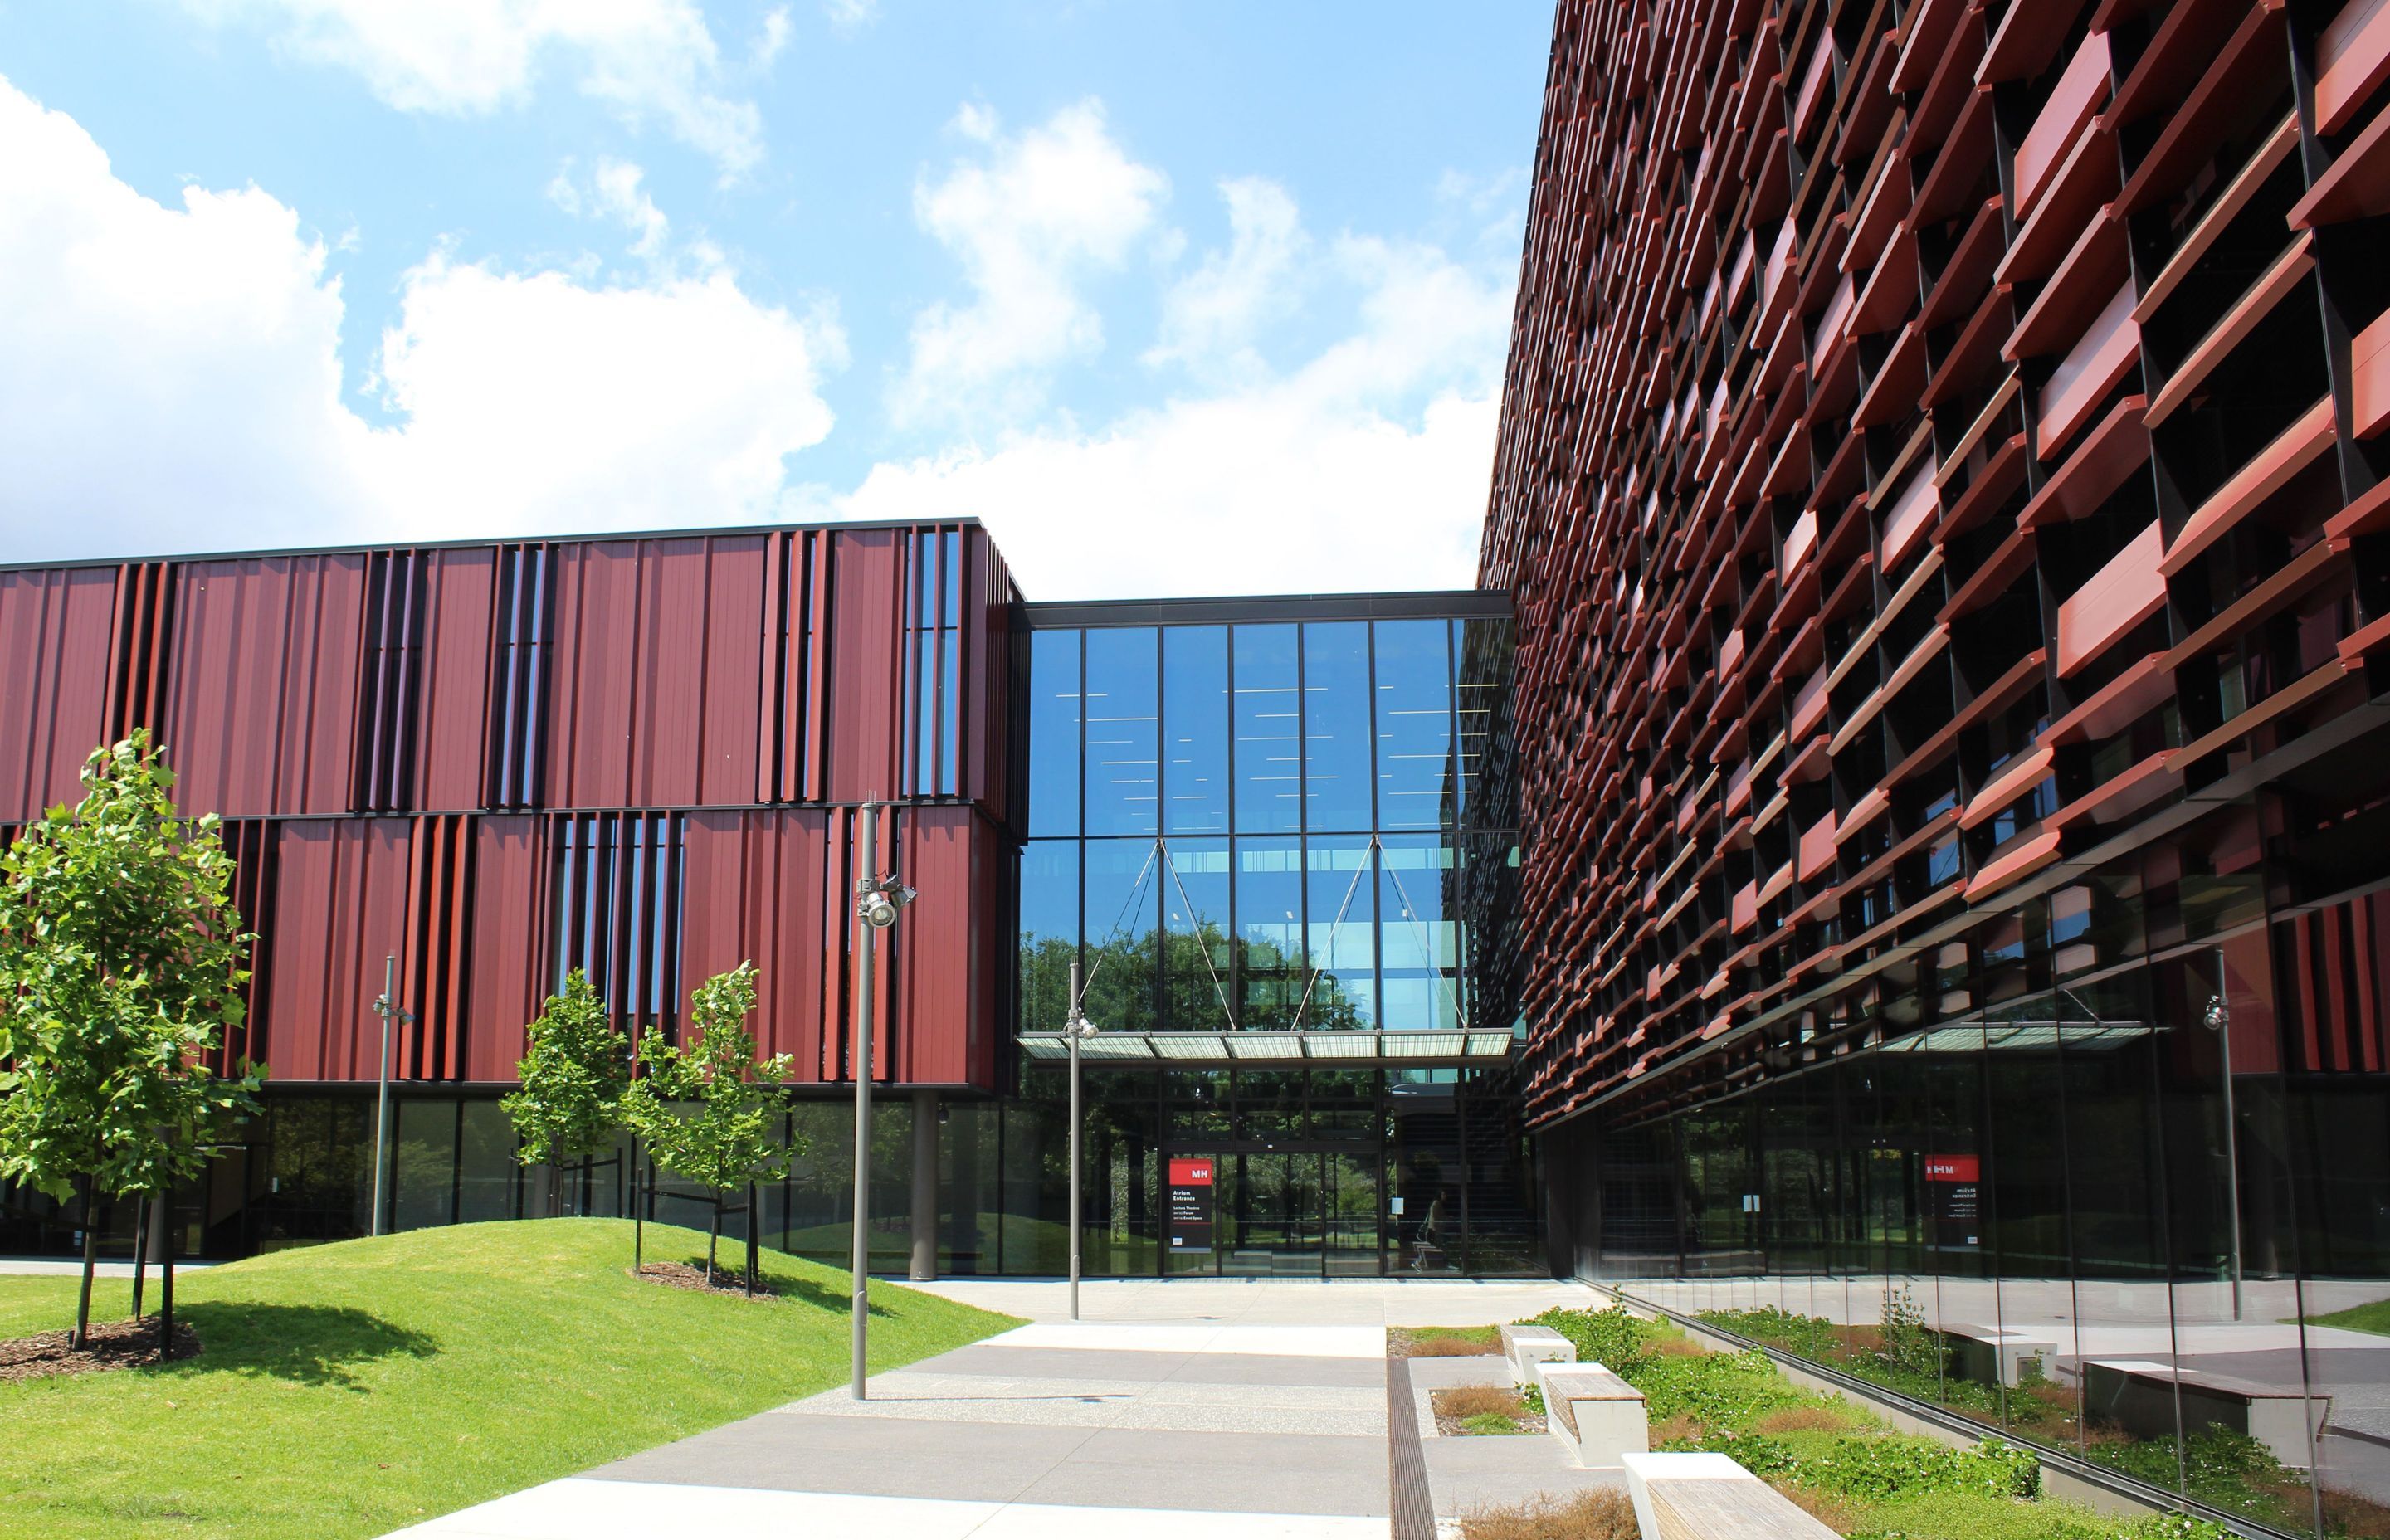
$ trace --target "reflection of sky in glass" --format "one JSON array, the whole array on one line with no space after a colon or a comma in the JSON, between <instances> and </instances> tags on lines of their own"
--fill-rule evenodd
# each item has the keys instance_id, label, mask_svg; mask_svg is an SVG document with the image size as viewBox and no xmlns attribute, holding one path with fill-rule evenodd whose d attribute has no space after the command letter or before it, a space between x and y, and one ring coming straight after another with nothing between
<instances>
[{"instance_id":1,"label":"reflection of sky in glass","mask_svg":"<svg viewBox=\"0 0 2390 1540\"><path fill-rule=\"evenodd\" d=\"M1372 1025L1399 1030L1450 1030L1459 1025L1464 939L1448 913L1457 856L1446 841L1460 791L1455 778L1500 719L1498 696L1467 685L1464 671L1504 661L1474 622L1433 620L1110 628L1034 634L1032 651L1031 825L1038 836L1071 832L1073 798L1084 807L1084 899L1076 924L1090 977L1106 958L1088 1007L1114 1026L1141 1022L1192 1032ZM1031 885L1047 881L1023 866L1023 948L1033 937ZM1070 752L1085 699L1084 751ZM1157 829L1170 853L1155 855Z\"/></svg>"},{"instance_id":2,"label":"reflection of sky in glass","mask_svg":"<svg viewBox=\"0 0 2390 1540\"><path fill-rule=\"evenodd\" d=\"M1086 633L1086 832L1092 835L1156 833L1159 789L1156 632L1150 628L1097 629Z\"/></svg>"},{"instance_id":3,"label":"reflection of sky in glass","mask_svg":"<svg viewBox=\"0 0 2390 1540\"><path fill-rule=\"evenodd\" d=\"M1378 827L1388 829L1437 828L1443 825L1452 744L1452 700L1447 653L1448 622L1431 621L1381 622L1377 625L1375 705L1378 760Z\"/></svg>"},{"instance_id":4,"label":"reflection of sky in glass","mask_svg":"<svg viewBox=\"0 0 2390 1540\"><path fill-rule=\"evenodd\" d=\"M1291 625L1238 626L1234 632L1234 708L1236 785L1235 826L1242 833L1291 832L1300 828L1301 779L1300 692L1296 661L1296 627Z\"/></svg>"},{"instance_id":5,"label":"reflection of sky in glass","mask_svg":"<svg viewBox=\"0 0 2390 1540\"><path fill-rule=\"evenodd\" d=\"M1165 827L1172 833L1226 833L1229 828L1227 636L1226 627L1169 627L1163 630L1163 793L1166 800Z\"/></svg>"},{"instance_id":6,"label":"reflection of sky in glass","mask_svg":"<svg viewBox=\"0 0 2390 1540\"><path fill-rule=\"evenodd\" d=\"M1369 624L1364 622L1304 624L1303 674L1305 828L1322 830L1365 830L1372 827L1369 679Z\"/></svg>"}]
</instances>

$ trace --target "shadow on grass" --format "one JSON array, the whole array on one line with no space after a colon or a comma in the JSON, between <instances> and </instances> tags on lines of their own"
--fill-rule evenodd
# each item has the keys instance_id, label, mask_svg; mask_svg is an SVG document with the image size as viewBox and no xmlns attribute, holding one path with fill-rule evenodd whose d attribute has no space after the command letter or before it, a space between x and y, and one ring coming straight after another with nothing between
<instances>
[{"instance_id":1,"label":"shadow on grass","mask_svg":"<svg viewBox=\"0 0 2390 1540\"><path fill-rule=\"evenodd\" d=\"M177 1312L196 1327L208 1349L202 1357L174 1367L190 1370L225 1372L364 1392L366 1388L354 1371L364 1366L398 1357L428 1358L440 1352L436 1341L426 1334L394 1325L368 1312L350 1307L226 1302L191 1304Z\"/></svg>"},{"instance_id":2,"label":"shadow on grass","mask_svg":"<svg viewBox=\"0 0 2390 1540\"><path fill-rule=\"evenodd\" d=\"M777 1272L766 1266L760 1277L764 1292L770 1297L803 1303L824 1311L844 1314L851 1310L851 1296L845 1290L835 1290L818 1282L792 1275ZM727 1287L725 1292L736 1291L742 1270L725 1262L716 1262L717 1275ZM876 1301L869 1302L867 1312L871 1317L891 1318L894 1313L886 1305ZM706 1264L702 1253L693 1253L682 1259L684 1265L701 1271Z\"/></svg>"}]
</instances>

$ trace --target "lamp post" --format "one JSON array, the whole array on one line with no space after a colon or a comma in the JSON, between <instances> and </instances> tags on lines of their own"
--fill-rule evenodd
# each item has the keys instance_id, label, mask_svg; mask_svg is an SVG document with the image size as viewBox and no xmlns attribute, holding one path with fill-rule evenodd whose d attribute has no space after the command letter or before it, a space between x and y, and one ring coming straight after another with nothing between
<instances>
[{"instance_id":1,"label":"lamp post","mask_svg":"<svg viewBox=\"0 0 2390 1540\"><path fill-rule=\"evenodd\" d=\"M852 1399L866 1400L870 1139L869 1122L877 933L893 925L901 910L918 895L892 876L877 876L878 806L866 802L859 811L854 913L859 925L854 1055L851 1069L855 1084L854 1175L851 1258L852 1282Z\"/></svg>"},{"instance_id":2,"label":"lamp post","mask_svg":"<svg viewBox=\"0 0 2390 1540\"><path fill-rule=\"evenodd\" d=\"M394 956L385 955L385 989L370 1007L381 1019L375 1157L370 1235L377 1237L382 1235L389 1112L391 1027L393 1017L403 1024L412 1024L416 1019L414 1013L400 1008L394 998Z\"/></svg>"},{"instance_id":3,"label":"lamp post","mask_svg":"<svg viewBox=\"0 0 2390 1540\"><path fill-rule=\"evenodd\" d=\"M1081 1008L1081 982L1079 963L1072 962L1069 974L1069 1011L1062 1028L1069 1053L1069 1261L1068 1310L1071 1322L1080 1319L1079 1296L1082 1256L1082 1162L1081 1045L1099 1030L1086 1018Z\"/></svg>"}]
</instances>

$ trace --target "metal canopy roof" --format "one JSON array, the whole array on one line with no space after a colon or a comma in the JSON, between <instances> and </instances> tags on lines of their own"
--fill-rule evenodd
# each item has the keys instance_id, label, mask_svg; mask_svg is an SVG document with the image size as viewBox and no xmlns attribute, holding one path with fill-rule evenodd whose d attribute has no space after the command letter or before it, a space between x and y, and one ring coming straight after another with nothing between
<instances>
[{"instance_id":1,"label":"metal canopy roof","mask_svg":"<svg viewBox=\"0 0 2390 1540\"><path fill-rule=\"evenodd\" d=\"M1328 1062L1345 1068L1440 1064L1495 1064L1509 1059L1514 1043L1507 1030L1390 1031L1337 1029L1314 1031L1162 1032L1104 1032L1082 1042L1082 1062L1180 1065ZM1060 1033L1024 1033L1016 1039L1033 1063L1067 1060L1068 1046Z\"/></svg>"}]
</instances>

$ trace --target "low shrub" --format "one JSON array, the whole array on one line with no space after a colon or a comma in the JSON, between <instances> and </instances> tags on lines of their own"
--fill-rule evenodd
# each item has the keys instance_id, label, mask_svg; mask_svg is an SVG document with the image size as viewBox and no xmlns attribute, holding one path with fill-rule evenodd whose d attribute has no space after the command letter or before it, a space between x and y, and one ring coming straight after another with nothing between
<instances>
[{"instance_id":1,"label":"low shrub","mask_svg":"<svg viewBox=\"0 0 2390 1540\"><path fill-rule=\"evenodd\" d=\"M1551 1328L1574 1346L1579 1363L1599 1363L1633 1383L1636 1370L1653 1352L1654 1342L1669 1334L1654 1324L1638 1319L1618 1306L1598 1311L1570 1310L1557 1307L1535 1317L1532 1324Z\"/></svg>"},{"instance_id":2,"label":"low shrub","mask_svg":"<svg viewBox=\"0 0 2390 1540\"><path fill-rule=\"evenodd\" d=\"M1510 1388L1491 1385L1455 1386L1432 1392L1433 1405L1437 1412L1464 1419L1482 1415L1497 1415L1509 1419L1521 1409L1522 1397Z\"/></svg>"},{"instance_id":3,"label":"low shrub","mask_svg":"<svg viewBox=\"0 0 2390 1540\"><path fill-rule=\"evenodd\" d=\"M1462 1540L1639 1540L1640 1532L1630 1498L1614 1488L1584 1492L1566 1498L1540 1497L1529 1503L1480 1510L1462 1516L1458 1522Z\"/></svg>"},{"instance_id":4,"label":"low shrub","mask_svg":"<svg viewBox=\"0 0 2390 1540\"><path fill-rule=\"evenodd\" d=\"M1789 1473L1801 1483L1864 1501L1889 1501L1937 1492L1966 1492L2001 1497L2032 1497L2039 1492L2039 1461L2031 1452L1996 1439L1985 1439L1971 1449L1954 1448L1928 1439L1883 1436L1834 1439L1822 1457L1801 1458Z\"/></svg>"}]
</instances>

